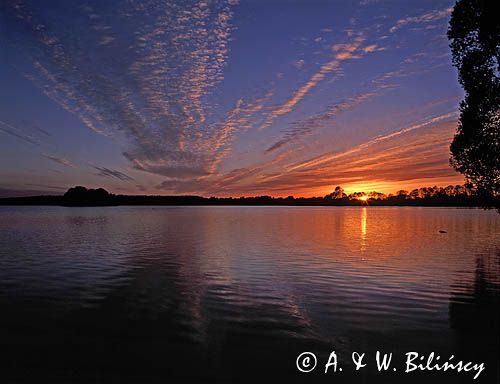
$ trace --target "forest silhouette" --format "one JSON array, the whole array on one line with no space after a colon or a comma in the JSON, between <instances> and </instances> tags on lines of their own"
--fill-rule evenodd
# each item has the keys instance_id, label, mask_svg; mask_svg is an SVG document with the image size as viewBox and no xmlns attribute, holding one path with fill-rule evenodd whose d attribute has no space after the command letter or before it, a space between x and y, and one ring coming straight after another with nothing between
<instances>
[{"instance_id":1,"label":"forest silhouette","mask_svg":"<svg viewBox=\"0 0 500 384\"><path fill-rule=\"evenodd\" d=\"M394 194L385 194L378 192L355 192L347 195L341 186L337 186L332 193L322 197L296 197L292 196L284 197L259 196L247 197L205 197L193 195L175 195L171 196L157 195L117 195L110 193L103 188L91 189L81 186L72 187L63 195L53 196L36 196L4 198L0 199L0 205L49 205L72 206L109 206L132 205L249 205L306 206L443 206L500 208L500 197L487 194L463 185L450 186L444 187L430 187L420 188L409 191L401 190Z\"/></svg>"}]
</instances>

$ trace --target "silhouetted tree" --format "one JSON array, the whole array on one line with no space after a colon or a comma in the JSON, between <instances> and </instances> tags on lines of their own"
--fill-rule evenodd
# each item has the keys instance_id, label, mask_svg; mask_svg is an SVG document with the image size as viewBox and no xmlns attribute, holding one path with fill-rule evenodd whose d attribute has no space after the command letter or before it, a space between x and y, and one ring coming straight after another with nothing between
<instances>
[{"instance_id":1,"label":"silhouetted tree","mask_svg":"<svg viewBox=\"0 0 500 384\"><path fill-rule=\"evenodd\" d=\"M342 199L347 197L348 196L344 193L344 189L342 187L338 186L337 186L333 192L325 196L325 199Z\"/></svg>"},{"instance_id":2,"label":"silhouetted tree","mask_svg":"<svg viewBox=\"0 0 500 384\"><path fill-rule=\"evenodd\" d=\"M82 186L78 186L70 188L64 195L63 200L65 205L85 206L88 205L107 205L114 204L113 197L114 199L114 195L110 194L102 188L94 189L88 189Z\"/></svg>"},{"instance_id":3,"label":"silhouetted tree","mask_svg":"<svg viewBox=\"0 0 500 384\"><path fill-rule=\"evenodd\" d=\"M87 195L88 190L86 187L80 186L74 186L76 187L69 188L65 194L64 193L64 198L69 200L73 200L85 198Z\"/></svg>"},{"instance_id":4,"label":"silhouetted tree","mask_svg":"<svg viewBox=\"0 0 500 384\"><path fill-rule=\"evenodd\" d=\"M447 196L455 196L455 187L452 185L450 185L446 187L445 186L444 190Z\"/></svg>"},{"instance_id":5,"label":"silhouetted tree","mask_svg":"<svg viewBox=\"0 0 500 384\"><path fill-rule=\"evenodd\" d=\"M368 195L370 199L386 200L387 198L387 196L383 193L378 192L374 191L373 192L369 192Z\"/></svg>"},{"instance_id":6,"label":"silhouetted tree","mask_svg":"<svg viewBox=\"0 0 500 384\"><path fill-rule=\"evenodd\" d=\"M468 182L481 191L493 194L500 194L500 80L499 76L500 32L500 25L495 1L483 0L459 0L456 4L452 13L448 32L453 58L453 63L458 69L459 80L465 91L465 97L460 106L461 115L456 134L450 148L452 154L451 163L455 169L464 174Z\"/></svg>"},{"instance_id":7,"label":"silhouetted tree","mask_svg":"<svg viewBox=\"0 0 500 384\"><path fill-rule=\"evenodd\" d=\"M357 200L364 197L365 196L367 196L365 192L354 192L347 197L351 200Z\"/></svg>"}]
</instances>

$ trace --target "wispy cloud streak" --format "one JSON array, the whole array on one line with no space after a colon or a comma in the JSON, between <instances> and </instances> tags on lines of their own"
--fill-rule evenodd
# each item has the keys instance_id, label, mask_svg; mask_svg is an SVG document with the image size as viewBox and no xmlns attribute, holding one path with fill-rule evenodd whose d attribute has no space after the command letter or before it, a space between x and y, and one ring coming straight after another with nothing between
<instances>
[{"instance_id":1,"label":"wispy cloud streak","mask_svg":"<svg viewBox=\"0 0 500 384\"><path fill-rule=\"evenodd\" d=\"M428 23L448 17L452 10L452 6L444 9L434 10L415 16L411 16L403 18L397 21L395 25L388 30L392 33L396 32L399 29L407 25L411 24L415 24Z\"/></svg>"},{"instance_id":2,"label":"wispy cloud streak","mask_svg":"<svg viewBox=\"0 0 500 384\"><path fill-rule=\"evenodd\" d=\"M274 143L265 150L266 153L272 152L279 149L287 144L302 138L329 123L336 117L342 113L351 109L367 101L374 97L382 94L386 91L397 87L397 85L388 81L401 75L400 71L391 71L380 76L373 80L373 85L366 90L332 104L331 104L322 112L311 116L307 118L290 123L288 128L284 130L283 137Z\"/></svg>"},{"instance_id":3,"label":"wispy cloud streak","mask_svg":"<svg viewBox=\"0 0 500 384\"><path fill-rule=\"evenodd\" d=\"M0 120L0 132L2 132L6 134L21 140L27 143L35 145L38 145L39 143L36 139L30 136L25 134L18 129L14 126L10 124Z\"/></svg>"},{"instance_id":4,"label":"wispy cloud streak","mask_svg":"<svg viewBox=\"0 0 500 384\"><path fill-rule=\"evenodd\" d=\"M69 167L74 167L74 164L69 160L62 157L57 156L48 154L42 154L42 156L58 164L63 165Z\"/></svg>"},{"instance_id":5,"label":"wispy cloud streak","mask_svg":"<svg viewBox=\"0 0 500 384\"><path fill-rule=\"evenodd\" d=\"M321 155L312 159L290 166L289 169L294 170L302 168L308 168L313 166L317 166L323 163L327 162L349 155L362 152L364 149L382 142L421 128L438 123L439 122L451 119L455 119L459 116L457 112L452 112L434 117L422 122L401 129L387 134L378 136L364 143L345 151Z\"/></svg>"},{"instance_id":6,"label":"wispy cloud streak","mask_svg":"<svg viewBox=\"0 0 500 384\"><path fill-rule=\"evenodd\" d=\"M348 43L334 44L331 48L333 53L331 60L325 63L304 83L286 100L271 111L262 125L261 129L268 127L276 118L289 112L315 87L330 73L339 67L343 61L353 58L356 52L365 39L362 33L355 35Z\"/></svg>"},{"instance_id":7,"label":"wispy cloud streak","mask_svg":"<svg viewBox=\"0 0 500 384\"><path fill-rule=\"evenodd\" d=\"M99 171L96 175L104 177L116 178L122 181L131 181L135 180L131 177L117 170L111 169L104 167L94 166L94 168L98 171Z\"/></svg>"},{"instance_id":8,"label":"wispy cloud streak","mask_svg":"<svg viewBox=\"0 0 500 384\"><path fill-rule=\"evenodd\" d=\"M275 172L269 172L269 166L261 169L242 170L232 171L239 177L226 179L222 190L228 195L236 195L244 191L250 191L254 194L288 195L294 193L301 195L323 195L339 184L351 191L357 190L364 191L377 189L382 192L393 192L403 184L408 188L421 186L427 184L460 183L464 180L448 166L448 148L456 123L457 113L441 115L396 131L376 137L363 143L340 152L329 153L298 163L280 166Z\"/></svg>"}]
</instances>

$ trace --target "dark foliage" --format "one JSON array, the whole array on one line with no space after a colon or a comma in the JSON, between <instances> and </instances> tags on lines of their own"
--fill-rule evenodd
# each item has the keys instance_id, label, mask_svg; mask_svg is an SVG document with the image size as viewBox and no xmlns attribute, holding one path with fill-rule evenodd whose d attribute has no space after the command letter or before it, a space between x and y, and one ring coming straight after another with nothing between
<instances>
[{"instance_id":1,"label":"dark foliage","mask_svg":"<svg viewBox=\"0 0 500 384\"><path fill-rule=\"evenodd\" d=\"M64 194L63 199L62 205L73 206L91 206L112 205L116 205L115 197L102 188L94 189L88 189L84 187L80 186L75 187L71 188Z\"/></svg>"},{"instance_id":2,"label":"dark foliage","mask_svg":"<svg viewBox=\"0 0 500 384\"><path fill-rule=\"evenodd\" d=\"M457 131L450 148L452 156L451 163L454 168L465 175L468 182L483 192L496 195L500 194L500 79L499 75L500 33L500 24L498 20L498 3L490 0L460 0L456 4L452 13L448 32L453 58L453 63L458 69L459 80L465 92L465 97L460 106L461 115Z\"/></svg>"},{"instance_id":3,"label":"dark foliage","mask_svg":"<svg viewBox=\"0 0 500 384\"><path fill-rule=\"evenodd\" d=\"M314 197L306 198L289 196L285 198L274 198L270 196L243 197L237 198L212 197L208 198L190 195L178 196L129 195L117 195L111 194L101 188L97 189L89 189L82 187L71 188L62 196L41 196L10 198L0 199L0 205L52 205L75 206L102 206L125 205L258 205L287 206L355 206L367 205L372 206L425 206L500 207L500 196L486 195L473 188L459 185L453 186L443 187L430 187L415 189L410 192L403 190L398 191L395 195L387 195L377 192L355 192L347 195L341 187L336 187L334 192L323 197Z\"/></svg>"}]
</instances>

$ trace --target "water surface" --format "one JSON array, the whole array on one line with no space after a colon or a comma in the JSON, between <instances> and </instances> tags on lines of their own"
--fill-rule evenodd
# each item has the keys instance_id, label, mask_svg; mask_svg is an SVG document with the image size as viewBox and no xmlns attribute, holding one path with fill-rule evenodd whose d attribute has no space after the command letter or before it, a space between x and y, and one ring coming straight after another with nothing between
<instances>
[{"instance_id":1,"label":"water surface","mask_svg":"<svg viewBox=\"0 0 500 384\"><path fill-rule=\"evenodd\" d=\"M244 381L278 377L289 380L312 381L386 382L396 376L376 373L370 368L354 374L349 353L357 351L373 354L377 349L400 355L407 351L435 351L447 357L452 353L461 359L488 362L487 370L479 382L498 382L498 351L500 271L500 217L496 212L473 209L394 207L115 207L84 208L42 207L0 207L0 342L5 355L2 360L3 377L13 382L29 381L33 378L65 382L101 382ZM313 351L323 365L331 350L336 350L344 367L343 374L297 373L295 358L303 351ZM411 377L432 382L472 382L471 374L426 374Z\"/></svg>"}]
</instances>

